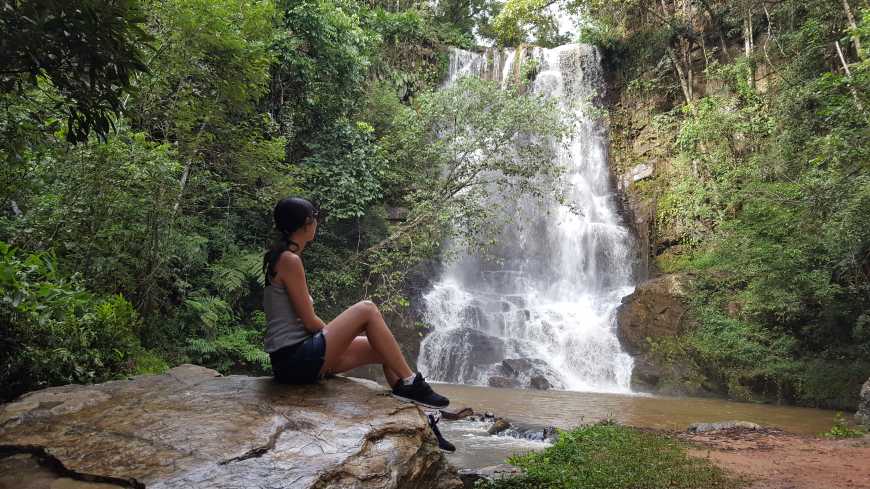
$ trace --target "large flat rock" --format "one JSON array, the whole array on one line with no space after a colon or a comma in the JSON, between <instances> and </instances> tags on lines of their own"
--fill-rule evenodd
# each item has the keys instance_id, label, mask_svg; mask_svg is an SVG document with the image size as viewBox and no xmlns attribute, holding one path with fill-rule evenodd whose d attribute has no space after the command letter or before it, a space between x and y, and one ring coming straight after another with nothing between
<instances>
[{"instance_id":1,"label":"large flat rock","mask_svg":"<svg viewBox=\"0 0 870 489\"><path fill-rule=\"evenodd\" d=\"M374 382L339 377L310 386L288 386L277 384L267 377L221 376L211 369L185 364L163 374L87 386L74 385L51 388L24 395L15 402L0 407L0 455L0 487L26 487L35 461L49 466L60 477L105 484L154 488L397 488L445 489L462 486L460 481L439 450L424 415L416 406L396 401ZM30 453L31 457L8 455Z\"/></svg>"}]
</instances>

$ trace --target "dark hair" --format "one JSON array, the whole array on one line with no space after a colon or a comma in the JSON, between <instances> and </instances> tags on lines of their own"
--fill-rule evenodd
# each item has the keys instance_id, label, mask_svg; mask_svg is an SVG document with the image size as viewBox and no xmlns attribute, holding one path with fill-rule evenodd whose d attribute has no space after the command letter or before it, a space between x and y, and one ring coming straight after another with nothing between
<instances>
[{"instance_id":1,"label":"dark hair","mask_svg":"<svg viewBox=\"0 0 870 489\"><path fill-rule=\"evenodd\" d=\"M318 210L310 201L299 197L288 197L278 202L274 209L273 214L275 228L279 235L278 239L274 241L269 251L265 253L263 261L263 269L266 286L270 285L271 280L275 275L275 266L282 253L287 250L296 251L300 250L300 245L289 238L295 231L318 218Z\"/></svg>"}]
</instances>

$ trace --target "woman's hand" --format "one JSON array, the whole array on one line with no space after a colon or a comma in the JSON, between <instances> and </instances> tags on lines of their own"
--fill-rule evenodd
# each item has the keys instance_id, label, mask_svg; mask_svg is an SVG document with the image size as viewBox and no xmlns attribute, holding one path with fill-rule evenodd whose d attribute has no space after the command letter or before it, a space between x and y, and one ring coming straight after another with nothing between
<instances>
[{"instance_id":1,"label":"woman's hand","mask_svg":"<svg viewBox=\"0 0 870 489\"><path fill-rule=\"evenodd\" d=\"M307 330L313 333L317 332L324 328L325 324L315 313L307 285L302 259L294 253L287 251L282 253L276 265L276 280L283 284L287 292L291 305Z\"/></svg>"}]
</instances>

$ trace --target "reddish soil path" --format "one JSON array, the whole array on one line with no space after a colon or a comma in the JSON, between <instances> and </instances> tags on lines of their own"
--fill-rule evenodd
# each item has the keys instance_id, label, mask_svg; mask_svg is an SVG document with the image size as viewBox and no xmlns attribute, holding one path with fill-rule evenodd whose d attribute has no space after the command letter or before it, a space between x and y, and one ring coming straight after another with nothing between
<instances>
[{"instance_id":1,"label":"reddish soil path","mask_svg":"<svg viewBox=\"0 0 870 489\"><path fill-rule=\"evenodd\" d=\"M749 480L748 489L870 489L870 435L857 439L834 440L796 435L768 429L754 430L733 429L698 434L684 433L677 436L693 444L692 455L708 459L729 471Z\"/></svg>"}]
</instances>

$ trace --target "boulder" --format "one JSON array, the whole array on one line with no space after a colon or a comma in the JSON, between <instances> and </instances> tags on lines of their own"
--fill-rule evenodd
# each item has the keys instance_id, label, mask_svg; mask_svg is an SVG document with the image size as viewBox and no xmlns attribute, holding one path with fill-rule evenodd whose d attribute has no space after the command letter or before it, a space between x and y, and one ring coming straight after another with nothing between
<instances>
[{"instance_id":1,"label":"boulder","mask_svg":"<svg viewBox=\"0 0 870 489\"><path fill-rule=\"evenodd\" d=\"M653 267L651 263L655 255L655 244L656 214L657 202L655 196L651 196L639 191L635 186L630 186L621 193L622 201L621 209L626 223L632 231L636 240L636 259L634 265L635 276L640 280L645 280Z\"/></svg>"},{"instance_id":2,"label":"boulder","mask_svg":"<svg viewBox=\"0 0 870 489\"><path fill-rule=\"evenodd\" d=\"M683 395L707 397L722 395L722 386L710 382L703 374L702 368L690 358L681 358L670 355L663 356L652 351L650 342L679 336L694 328L695 324L689 313L686 301L692 277L686 274L668 274L642 282L633 293L623 299L617 313L617 336L624 350L635 358L630 386L637 391L679 396Z\"/></svg>"},{"instance_id":3,"label":"boulder","mask_svg":"<svg viewBox=\"0 0 870 489\"><path fill-rule=\"evenodd\" d=\"M394 221L392 222L401 221L406 221L409 214L409 209L405 207L386 207L386 217L388 221Z\"/></svg>"},{"instance_id":4,"label":"boulder","mask_svg":"<svg viewBox=\"0 0 870 489\"><path fill-rule=\"evenodd\" d=\"M111 482L85 481L75 479L62 474L58 471L44 465L35 454L13 454L0 459L0 489L116 489L129 486L123 482L115 483Z\"/></svg>"},{"instance_id":5,"label":"boulder","mask_svg":"<svg viewBox=\"0 0 870 489\"><path fill-rule=\"evenodd\" d=\"M654 339L675 336L687 329L687 309L684 303L689 277L681 274L669 274L654 278L640 284L633 293L624 298L618 310L617 321L618 321L617 336L625 351L632 355L638 355L649 351L648 338Z\"/></svg>"},{"instance_id":6,"label":"boulder","mask_svg":"<svg viewBox=\"0 0 870 489\"><path fill-rule=\"evenodd\" d=\"M528 372L534 368L541 368L547 366L546 362L538 359L521 358L517 359L506 359L501 362L501 367L505 374L512 377L517 377L524 373Z\"/></svg>"},{"instance_id":7,"label":"boulder","mask_svg":"<svg viewBox=\"0 0 870 489\"><path fill-rule=\"evenodd\" d=\"M0 466L5 478L33 472L34 464L56 468L55 474L21 475L22 480L3 486L22 488L41 477L70 478L96 483L79 487L217 488L285 487L300 488L410 488L443 489L461 487L461 482L438 448L424 414L415 405L399 403L373 382L339 377L309 386L278 385L270 377L222 376L211 369L185 364L166 373L88 386L70 385L28 393L12 403L0 407Z\"/></svg>"},{"instance_id":8,"label":"boulder","mask_svg":"<svg viewBox=\"0 0 870 489\"><path fill-rule=\"evenodd\" d=\"M632 388L636 390L645 391L653 390L657 387L662 376L662 371L657 365L644 355L635 357L632 372Z\"/></svg>"},{"instance_id":9,"label":"boulder","mask_svg":"<svg viewBox=\"0 0 870 489\"><path fill-rule=\"evenodd\" d=\"M527 388L542 390L547 390L555 387L559 388L563 387L559 380L559 374L543 360L531 358L519 358L515 359L505 359L493 369L495 375L490 377L488 382L491 387L504 387Z\"/></svg>"},{"instance_id":10,"label":"boulder","mask_svg":"<svg viewBox=\"0 0 870 489\"><path fill-rule=\"evenodd\" d=\"M860 423L870 428L870 378L863 385L860 391L859 398L859 403L858 410L856 414L856 420Z\"/></svg>"},{"instance_id":11,"label":"boulder","mask_svg":"<svg viewBox=\"0 0 870 489\"><path fill-rule=\"evenodd\" d=\"M502 418L497 418L493 424L487 431L489 435L495 435L500 433L510 428L511 424Z\"/></svg>"},{"instance_id":12,"label":"boulder","mask_svg":"<svg viewBox=\"0 0 870 489\"><path fill-rule=\"evenodd\" d=\"M449 382L462 382L468 379L482 378L493 366L505 358L506 344L502 339L471 328L464 327L453 330L437 330L432 332L421 346L419 362L427 364L432 371L439 372L439 379Z\"/></svg>"},{"instance_id":13,"label":"boulder","mask_svg":"<svg viewBox=\"0 0 870 489\"><path fill-rule=\"evenodd\" d=\"M501 432L501 435L533 441L552 443L558 438L558 430L554 426L533 424L518 422L511 422L509 428Z\"/></svg>"},{"instance_id":14,"label":"boulder","mask_svg":"<svg viewBox=\"0 0 870 489\"><path fill-rule=\"evenodd\" d=\"M530 378L529 385L530 388L538 390L549 390L552 386L545 376L537 375Z\"/></svg>"}]
</instances>

